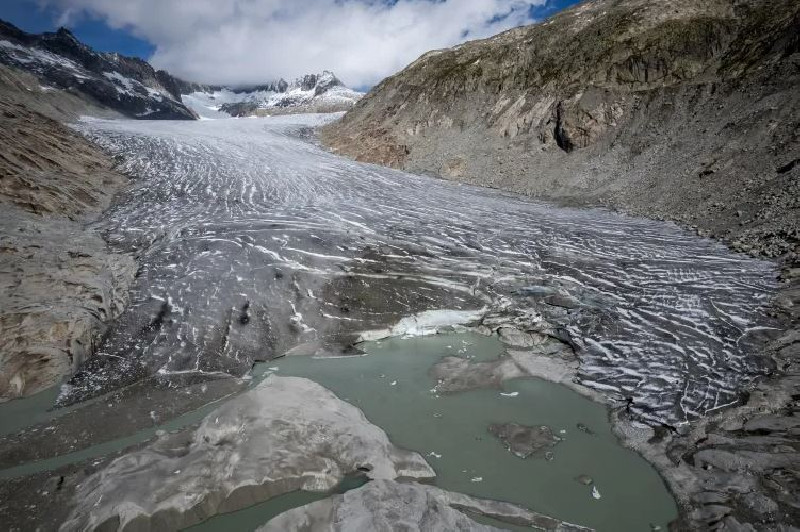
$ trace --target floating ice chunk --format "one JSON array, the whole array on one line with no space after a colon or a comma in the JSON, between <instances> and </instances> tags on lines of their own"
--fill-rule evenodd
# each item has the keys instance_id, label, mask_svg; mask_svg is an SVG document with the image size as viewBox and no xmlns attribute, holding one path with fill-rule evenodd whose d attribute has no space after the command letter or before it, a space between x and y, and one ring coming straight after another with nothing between
<instances>
[{"instance_id":1,"label":"floating ice chunk","mask_svg":"<svg viewBox=\"0 0 800 532\"><path fill-rule=\"evenodd\" d=\"M515 397L519 395L519 392L515 392L517 391L513 392L500 392L501 397L502 396L509 397Z\"/></svg>"},{"instance_id":2,"label":"floating ice chunk","mask_svg":"<svg viewBox=\"0 0 800 532\"><path fill-rule=\"evenodd\" d=\"M482 482L484 478L477 476L470 479L471 482Z\"/></svg>"},{"instance_id":3,"label":"floating ice chunk","mask_svg":"<svg viewBox=\"0 0 800 532\"><path fill-rule=\"evenodd\" d=\"M397 384L397 380L395 380L391 382L390 385L392 386L396 386Z\"/></svg>"},{"instance_id":4,"label":"floating ice chunk","mask_svg":"<svg viewBox=\"0 0 800 532\"><path fill-rule=\"evenodd\" d=\"M432 451L427 455L438 459L442 457L442 455Z\"/></svg>"},{"instance_id":5,"label":"floating ice chunk","mask_svg":"<svg viewBox=\"0 0 800 532\"><path fill-rule=\"evenodd\" d=\"M592 491L591 493L593 498L599 500L601 497L601 495L599 491L596 486L594 486L592 487Z\"/></svg>"},{"instance_id":6,"label":"floating ice chunk","mask_svg":"<svg viewBox=\"0 0 800 532\"><path fill-rule=\"evenodd\" d=\"M436 334L440 328L458 325L464 325L477 320L485 313L485 309L477 310L456 310L443 309L424 311L408 317L403 318L393 326L388 328L361 332L358 341L372 341L395 336L404 337L423 336Z\"/></svg>"}]
</instances>

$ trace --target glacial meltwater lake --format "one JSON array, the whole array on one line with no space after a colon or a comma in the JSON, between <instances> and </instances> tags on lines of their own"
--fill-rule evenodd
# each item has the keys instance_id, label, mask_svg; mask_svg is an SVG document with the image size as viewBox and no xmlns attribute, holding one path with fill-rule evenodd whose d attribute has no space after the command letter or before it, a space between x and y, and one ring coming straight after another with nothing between
<instances>
[{"instance_id":1,"label":"glacial meltwater lake","mask_svg":"<svg viewBox=\"0 0 800 532\"><path fill-rule=\"evenodd\" d=\"M367 355L341 358L288 357L258 366L255 372L307 377L314 380L361 409L370 421L384 429L394 444L421 453L437 473L435 486L484 498L512 502L565 521L606 531L647 531L660 526L663 531L677 515L676 504L659 475L642 457L621 445L611 431L607 409L564 386L535 378L507 380L501 389L481 389L442 395L433 391L437 381L428 374L433 365L444 356L468 357L472 360L490 360L504 355L504 347L496 338L467 333L389 339L361 345ZM561 440L552 449L552 459L533 456L523 459L514 455L486 429L492 424L512 422L530 426L548 425ZM322 497L298 492L279 501L217 517L191 530L248 530L248 523L261 523L292 505L298 506ZM600 498L592 496L595 487ZM587 476L593 481L586 486Z\"/></svg>"},{"instance_id":2,"label":"glacial meltwater lake","mask_svg":"<svg viewBox=\"0 0 800 532\"><path fill-rule=\"evenodd\" d=\"M504 381L502 389L478 389L447 394L437 393L435 378L430 375L431 367L443 357L456 356L475 361L490 361L506 355L504 346L495 338L470 333L399 337L361 344L363 356L335 357L289 356L254 367L253 386L272 373L310 378L333 391L341 398L360 408L371 422L385 430L393 444L421 453L436 472L435 486L484 498L511 502L565 521L606 531L639 531L665 526L678 515L675 502L657 472L638 454L622 446L612 432L606 407L592 401L566 387L536 378L522 378ZM196 532L219 530L251 531L283 511L327 497L327 493L292 492L251 507L215 517L190 529ZM194 424L218 405L212 404L161 425L69 455L5 470L3 476L29 474L117 451L153 437L157 430L175 430ZM487 429L491 424L513 423L533 427L548 426L559 439L547 455L532 455L525 459L515 456ZM54 396L53 389L38 397L3 405L4 423L23 424L23 415L32 420L65 413L48 409ZM358 479L347 479L334 493L361 485ZM494 526L506 525L493 520Z\"/></svg>"}]
</instances>

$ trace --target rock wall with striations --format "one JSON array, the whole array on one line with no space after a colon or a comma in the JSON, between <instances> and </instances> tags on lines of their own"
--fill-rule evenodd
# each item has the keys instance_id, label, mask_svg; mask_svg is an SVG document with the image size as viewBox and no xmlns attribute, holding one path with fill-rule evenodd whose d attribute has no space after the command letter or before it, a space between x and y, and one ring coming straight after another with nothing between
<instances>
[{"instance_id":1,"label":"rock wall with striations","mask_svg":"<svg viewBox=\"0 0 800 532\"><path fill-rule=\"evenodd\" d=\"M131 257L111 253L101 237L85 228L85 224L108 206L114 193L126 184L127 179L114 171L109 157L64 125L34 109L62 119L81 106L80 101L67 95L41 91L35 78L0 65L0 225L3 229L0 239L0 402L35 393L57 383L91 355L107 322L120 313L127 299L127 288L136 270Z\"/></svg>"}]
</instances>

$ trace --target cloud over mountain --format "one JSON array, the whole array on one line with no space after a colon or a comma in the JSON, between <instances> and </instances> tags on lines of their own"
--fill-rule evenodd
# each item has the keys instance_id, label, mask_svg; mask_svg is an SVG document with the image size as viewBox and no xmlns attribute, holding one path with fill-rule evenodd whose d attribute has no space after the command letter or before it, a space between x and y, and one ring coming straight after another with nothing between
<instances>
[{"instance_id":1,"label":"cloud over mountain","mask_svg":"<svg viewBox=\"0 0 800 532\"><path fill-rule=\"evenodd\" d=\"M212 83L255 83L281 76L290 77L326 69L332 70L351 86L371 85L398 70L426 51L453 45L465 40L486 37L512 27L530 22L529 13L532 6L544 4L544 0L193 0L39 0L41 4L60 8L64 24L84 16L101 17L113 28L125 28L156 45L156 51L151 61L157 67L189 79Z\"/></svg>"}]
</instances>

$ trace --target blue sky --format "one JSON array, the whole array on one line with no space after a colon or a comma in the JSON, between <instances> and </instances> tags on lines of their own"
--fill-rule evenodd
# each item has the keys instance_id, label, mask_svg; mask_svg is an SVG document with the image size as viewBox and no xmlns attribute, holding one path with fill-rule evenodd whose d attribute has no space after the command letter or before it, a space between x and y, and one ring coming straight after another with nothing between
<instances>
[{"instance_id":1,"label":"blue sky","mask_svg":"<svg viewBox=\"0 0 800 532\"><path fill-rule=\"evenodd\" d=\"M509 28L545 18L579 0L387 0L383 3L354 0L0 0L0 17L28 32L54 31L62 22L81 40L97 50L140 57L183 78L212 83L255 83L330 69L351 86L366 87L395 72L426 51L453 45L465 40L487 37Z\"/></svg>"},{"instance_id":2,"label":"blue sky","mask_svg":"<svg viewBox=\"0 0 800 532\"><path fill-rule=\"evenodd\" d=\"M100 17L85 15L68 26L78 39L99 51L120 53L126 55L148 59L155 50L155 46L145 40L134 37L131 32L123 29L114 29L108 26ZM0 0L0 19L5 20L30 33L39 33L57 29L61 10L52 6L41 8L35 0Z\"/></svg>"}]
</instances>

